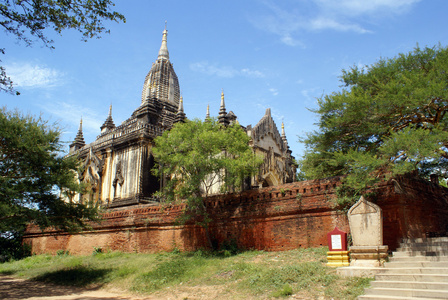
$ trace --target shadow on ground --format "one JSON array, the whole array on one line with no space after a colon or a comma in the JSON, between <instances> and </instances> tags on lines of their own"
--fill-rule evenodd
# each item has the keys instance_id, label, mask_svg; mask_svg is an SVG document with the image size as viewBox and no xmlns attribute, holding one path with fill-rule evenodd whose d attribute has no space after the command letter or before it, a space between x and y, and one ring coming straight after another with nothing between
<instances>
[{"instance_id":1,"label":"shadow on ground","mask_svg":"<svg viewBox=\"0 0 448 300\"><path fill-rule=\"evenodd\" d=\"M31 299L35 300L48 299L61 300L65 299L70 300L118 300L131 299L133 298L119 295L115 295L102 291L98 291L98 288L92 289L56 285L51 283L45 283L37 281L26 280L14 278L13 277L0 275L0 299L6 300L21 299Z\"/></svg>"},{"instance_id":2,"label":"shadow on ground","mask_svg":"<svg viewBox=\"0 0 448 300\"><path fill-rule=\"evenodd\" d=\"M112 269L90 269L84 266L76 266L78 267L69 268L45 273L32 279L32 280L47 282L59 285L83 287L100 282L108 273L112 271Z\"/></svg>"}]
</instances>

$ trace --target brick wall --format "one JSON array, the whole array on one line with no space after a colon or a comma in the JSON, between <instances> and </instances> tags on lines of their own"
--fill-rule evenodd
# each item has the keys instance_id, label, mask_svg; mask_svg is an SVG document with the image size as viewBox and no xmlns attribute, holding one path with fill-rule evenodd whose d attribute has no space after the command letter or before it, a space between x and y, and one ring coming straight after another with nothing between
<instances>
[{"instance_id":1,"label":"brick wall","mask_svg":"<svg viewBox=\"0 0 448 300\"><path fill-rule=\"evenodd\" d=\"M230 241L236 242L240 248L260 249L272 251L321 246L327 246L326 235L336 226L347 233L349 229L346 213L336 209L334 203L334 190L340 183L339 178L298 182L235 194L210 197L207 206L213 220L209 227L213 243L218 246ZM24 241L32 245L32 253L55 253L59 250L67 250L74 254L91 254L94 247L127 252L146 252L169 251L173 249L190 250L207 247L208 243L203 229L193 223L182 226L176 225L175 219L182 213L184 205L175 205L165 208L154 206L141 206L110 210L103 215L103 221L99 224L92 224L92 230L81 234L71 234L49 230L43 233L35 228L29 228ZM394 250L402 237L422 237L428 232L436 233L445 232L448 224L448 190L435 184L411 177L402 176L388 182L381 183L376 189L377 193L371 200L377 203L383 210L383 221L384 243Z\"/></svg>"}]
</instances>

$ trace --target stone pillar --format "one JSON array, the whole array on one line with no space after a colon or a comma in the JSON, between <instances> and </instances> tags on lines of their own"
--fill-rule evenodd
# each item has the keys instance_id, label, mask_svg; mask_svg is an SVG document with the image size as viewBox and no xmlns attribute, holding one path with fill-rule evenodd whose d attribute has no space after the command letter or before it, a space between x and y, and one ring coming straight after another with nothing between
<instances>
[{"instance_id":1,"label":"stone pillar","mask_svg":"<svg viewBox=\"0 0 448 300\"><path fill-rule=\"evenodd\" d=\"M383 245L383 235L382 212L379 206L366 200L362 195L358 202L351 207L348 213L348 217L351 235L353 244L350 248L350 266L371 267L377 267L382 266L388 255L388 246Z\"/></svg>"}]
</instances>

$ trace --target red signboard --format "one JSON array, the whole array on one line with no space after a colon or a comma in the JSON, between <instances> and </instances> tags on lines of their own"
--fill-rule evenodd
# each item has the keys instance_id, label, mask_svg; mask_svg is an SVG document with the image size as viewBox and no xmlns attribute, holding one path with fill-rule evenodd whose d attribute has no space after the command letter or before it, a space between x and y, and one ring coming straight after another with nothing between
<instances>
[{"instance_id":1,"label":"red signboard","mask_svg":"<svg viewBox=\"0 0 448 300\"><path fill-rule=\"evenodd\" d=\"M336 227L335 228L335 229L329 233L328 232L327 236L329 251L347 251L347 233L340 230Z\"/></svg>"}]
</instances>

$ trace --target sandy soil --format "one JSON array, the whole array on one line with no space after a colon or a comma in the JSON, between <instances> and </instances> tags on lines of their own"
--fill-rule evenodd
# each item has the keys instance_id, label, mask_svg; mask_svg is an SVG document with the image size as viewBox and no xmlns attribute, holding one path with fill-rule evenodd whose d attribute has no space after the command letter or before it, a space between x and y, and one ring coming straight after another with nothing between
<instances>
[{"instance_id":1,"label":"sandy soil","mask_svg":"<svg viewBox=\"0 0 448 300\"><path fill-rule=\"evenodd\" d=\"M119 293L113 293L99 289L90 289L71 287L61 286L45 283L27 280L19 279L8 276L0 276L0 299L7 300L21 300L25 299L30 300L97 300L154 300L158 298L141 298Z\"/></svg>"},{"instance_id":2,"label":"sandy soil","mask_svg":"<svg viewBox=\"0 0 448 300\"><path fill-rule=\"evenodd\" d=\"M175 289L168 289L160 293L156 293L150 296L140 297L134 295L130 295L122 292L113 292L98 288L92 289L62 286L29 280L20 279L9 276L0 275L0 299L5 300L90 300L183 300L185 299L194 300L229 299L232 292L231 290L225 290L215 287L184 287L180 286ZM247 299L245 300L255 300L251 298Z\"/></svg>"},{"instance_id":3,"label":"sandy soil","mask_svg":"<svg viewBox=\"0 0 448 300\"><path fill-rule=\"evenodd\" d=\"M233 299L256 300L260 299L260 297L253 297L240 295L236 294L232 289L220 286L200 286L190 287L181 285L174 288L168 288L163 291L157 292L149 296L140 297L122 292L106 290L99 288L91 288L93 289L62 286L29 280L20 279L9 276L0 275L0 299L5 300L103 300L202 300ZM305 294L296 294L284 299L316 299ZM323 296L317 299L325 299ZM266 297L261 297L263 299L270 299Z\"/></svg>"}]
</instances>

